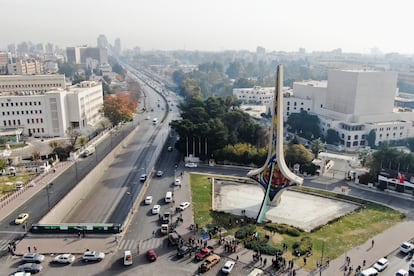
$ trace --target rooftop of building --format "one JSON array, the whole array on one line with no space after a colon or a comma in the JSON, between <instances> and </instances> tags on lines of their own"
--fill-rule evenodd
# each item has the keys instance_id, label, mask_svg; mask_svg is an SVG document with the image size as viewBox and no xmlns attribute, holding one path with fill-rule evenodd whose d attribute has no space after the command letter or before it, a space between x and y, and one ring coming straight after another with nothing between
<instances>
[{"instance_id":1,"label":"rooftop of building","mask_svg":"<svg viewBox=\"0 0 414 276\"><path fill-rule=\"evenodd\" d=\"M318 87L327 88L328 83L327 80L320 80L322 81L314 80L306 80L302 81L295 81L294 84L303 85L307 86Z\"/></svg>"}]
</instances>

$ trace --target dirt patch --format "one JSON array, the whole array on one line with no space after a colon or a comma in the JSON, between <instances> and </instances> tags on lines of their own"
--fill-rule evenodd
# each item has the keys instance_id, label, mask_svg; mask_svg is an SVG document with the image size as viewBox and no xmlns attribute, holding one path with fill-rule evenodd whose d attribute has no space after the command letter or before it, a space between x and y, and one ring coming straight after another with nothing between
<instances>
[{"instance_id":1,"label":"dirt patch","mask_svg":"<svg viewBox=\"0 0 414 276\"><path fill-rule=\"evenodd\" d=\"M275 235L274 233L273 237L272 235L270 239L272 243L277 244L282 244L283 240L284 240L282 235L276 233Z\"/></svg>"}]
</instances>

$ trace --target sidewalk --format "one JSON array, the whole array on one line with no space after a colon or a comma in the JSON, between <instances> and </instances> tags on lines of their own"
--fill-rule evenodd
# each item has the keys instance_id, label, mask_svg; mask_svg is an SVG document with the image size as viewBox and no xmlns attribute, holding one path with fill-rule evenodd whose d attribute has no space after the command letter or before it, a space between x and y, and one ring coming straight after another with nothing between
<instances>
[{"instance_id":1,"label":"sidewalk","mask_svg":"<svg viewBox=\"0 0 414 276\"><path fill-rule=\"evenodd\" d=\"M34 180L35 185L31 188L30 184L25 185L22 190L16 191L6 197L2 198L0 202L0 220L4 219L8 216L14 211L21 206L27 201L35 194L41 191L46 185L50 183L62 173L69 167L74 163L70 161L59 162L55 167L54 165L55 173L52 168L48 173L44 173L37 176Z\"/></svg>"}]
</instances>

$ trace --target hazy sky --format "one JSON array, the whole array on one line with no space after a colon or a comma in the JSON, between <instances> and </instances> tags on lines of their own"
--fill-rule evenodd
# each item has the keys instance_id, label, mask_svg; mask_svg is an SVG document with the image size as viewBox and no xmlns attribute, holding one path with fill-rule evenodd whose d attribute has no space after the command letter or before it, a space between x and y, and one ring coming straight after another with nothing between
<instances>
[{"instance_id":1,"label":"hazy sky","mask_svg":"<svg viewBox=\"0 0 414 276\"><path fill-rule=\"evenodd\" d=\"M257 0L253 1L241 0L121 0L115 1L101 0L0 0L1 13L0 34L0 48L5 48L7 44L28 41L39 43L51 42L62 47L86 44L96 46L98 34L105 34L112 45L116 37L120 37L123 49L137 46L144 50L160 49L167 50L180 49L218 51L232 49L237 50L242 49L254 51L258 45L265 47L267 51L277 50L296 51L301 47L309 51L324 51L340 48L345 52L361 52L366 53L372 48L377 47L383 52L414 53L413 16L414 1L408 0L383 1L377 0Z\"/></svg>"}]
</instances>

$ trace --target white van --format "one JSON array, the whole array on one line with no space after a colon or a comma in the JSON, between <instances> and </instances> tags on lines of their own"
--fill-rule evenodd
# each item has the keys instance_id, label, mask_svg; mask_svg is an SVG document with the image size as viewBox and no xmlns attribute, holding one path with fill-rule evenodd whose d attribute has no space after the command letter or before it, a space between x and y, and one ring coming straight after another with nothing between
<instances>
[{"instance_id":1,"label":"white van","mask_svg":"<svg viewBox=\"0 0 414 276\"><path fill-rule=\"evenodd\" d=\"M359 273L358 276L376 276L378 275L378 271L375 268L371 267L369 268L364 270Z\"/></svg>"},{"instance_id":2,"label":"white van","mask_svg":"<svg viewBox=\"0 0 414 276\"><path fill-rule=\"evenodd\" d=\"M171 193L170 191L166 193L165 198L165 202L168 203L172 202L172 191Z\"/></svg>"},{"instance_id":3,"label":"white van","mask_svg":"<svg viewBox=\"0 0 414 276\"><path fill-rule=\"evenodd\" d=\"M260 268L256 268L252 270L248 275L249 276L260 276L264 275L264 274L263 270L259 269Z\"/></svg>"},{"instance_id":4,"label":"white van","mask_svg":"<svg viewBox=\"0 0 414 276\"><path fill-rule=\"evenodd\" d=\"M15 182L15 189L17 190L21 190L23 187L23 182L22 181L19 181Z\"/></svg>"},{"instance_id":5,"label":"white van","mask_svg":"<svg viewBox=\"0 0 414 276\"><path fill-rule=\"evenodd\" d=\"M126 250L125 252L124 250L124 256L123 261L124 265L129 266L127 265L131 265L133 264L132 255L131 251L130 250Z\"/></svg>"}]
</instances>

